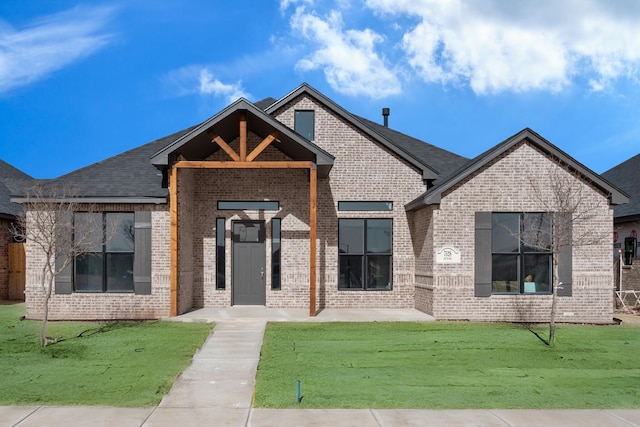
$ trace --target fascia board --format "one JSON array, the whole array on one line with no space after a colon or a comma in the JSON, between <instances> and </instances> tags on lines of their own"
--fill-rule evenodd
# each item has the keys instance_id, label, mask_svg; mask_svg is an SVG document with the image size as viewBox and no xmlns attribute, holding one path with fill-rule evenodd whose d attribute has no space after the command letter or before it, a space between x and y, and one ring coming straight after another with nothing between
<instances>
[{"instance_id":1,"label":"fascia board","mask_svg":"<svg viewBox=\"0 0 640 427\"><path fill-rule=\"evenodd\" d=\"M37 200L21 197L10 198L11 202L21 204L32 203L36 204L40 202L43 203L64 203L87 204L167 204L167 197L161 197L91 197L63 198L42 198Z\"/></svg>"}]
</instances>

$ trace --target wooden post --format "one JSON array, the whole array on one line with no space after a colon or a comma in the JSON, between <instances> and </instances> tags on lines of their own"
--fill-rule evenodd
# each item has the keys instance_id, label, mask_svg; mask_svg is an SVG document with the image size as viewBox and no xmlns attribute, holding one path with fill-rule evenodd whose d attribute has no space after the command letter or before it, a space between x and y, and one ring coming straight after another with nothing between
<instances>
[{"instance_id":1,"label":"wooden post","mask_svg":"<svg viewBox=\"0 0 640 427\"><path fill-rule=\"evenodd\" d=\"M170 182L169 186L170 196L170 316L175 317L178 313L178 274L178 224L177 175L178 169L175 165L169 170Z\"/></svg>"},{"instance_id":2,"label":"wooden post","mask_svg":"<svg viewBox=\"0 0 640 427\"><path fill-rule=\"evenodd\" d=\"M171 236L171 316L176 316L178 309L178 208L177 171L182 168L203 169L309 169L310 189L309 201L310 205L309 223L310 227L309 236L310 247L309 268L309 310L310 316L316 316L316 291L317 221L317 166L309 161L266 161L262 162L248 161L246 157L246 143L245 146L245 160L237 161L189 161L183 160L175 162L170 172L170 200ZM271 138L266 138L262 144L266 147ZM242 157L242 143L240 156Z\"/></svg>"},{"instance_id":3,"label":"wooden post","mask_svg":"<svg viewBox=\"0 0 640 427\"><path fill-rule=\"evenodd\" d=\"M309 275L310 281L309 287L310 299L309 306L310 312L310 316L314 317L316 314L316 237L317 231L316 227L317 217L317 194L317 173L316 166L314 165L309 169L310 173L310 214L309 218L310 228L310 267Z\"/></svg>"},{"instance_id":4,"label":"wooden post","mask_svg":"<svg viewBox=\"0 0 640 427\"><path fill-rule=\"evenodd\" d=\"M240 161L244 162L247 158L247 118L246 111L240 111L240 132L239 136L240 142Z\"/></svg>"}]
</instances>

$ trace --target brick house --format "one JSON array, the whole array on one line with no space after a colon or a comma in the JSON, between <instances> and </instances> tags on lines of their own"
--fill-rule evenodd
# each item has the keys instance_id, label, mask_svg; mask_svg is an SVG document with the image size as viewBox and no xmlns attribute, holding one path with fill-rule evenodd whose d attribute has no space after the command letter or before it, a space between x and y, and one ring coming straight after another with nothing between
<instances>
[{"instance_id":1,"label":"brick house","mask_svg":"<svg viewBox=\"0 0 640 427\"><path fill-rule=\"evenodd\" d=\"M549 267L554 256L561 256L565 285L558 309L566 321L607 323L612 320L612 275L609 238L585 250L559 254L526 252L519 243L513 254L492 253L491 241L499 242L500 231L490 229L494 215L524 225L532 215L551 227L551 213L545 212L525 188L532 178L544 183L546 166L559 163L578 173L587 198L597 206L595 220L583 226L611 233L613 206L628 201L623 193L527 128L472 161L388 128L383 126L348 112L305 83L279 100L267 99L254 104L242 98L200 124L58 178L52 184L75 184L81 201L98 205L100 219L105 225L120 221L127 229L76 262L57 277L49 312L52 319L156 318L174 316L201 307L227 307L235 305L260 305L276 308L307 308L312 316L324 308L417 308L441 319L463 319L492 321L543 320L551 299ZM34 247L27 245L27 317L38 317L43 301L36 273L44 258ZM74 219L80 226L87 216L79 211ZM538 271L535 279L521 265Z\"/></svg>"},{"instance_id":2,"label":"brick house","mask_svg":"<svg viewBox=\"0 0 640 427\"><path fill-rule=\"evenodd\" d=\"M603 173L602 176L629 196L630 201L626 204L614 207L614 257L617 258L619 249L623 249L625 238L631 238L636 239L637 246L637 233L640 228L640 182L638 179L638 170L640 170L640 154L638 154Z\"/></svg>"},{"instance_id":3,"label":"brick house","mask_svg":"<svg viewBox=\"0 0 640 427\"><path fill-rule=\"evenodd\" d=\"M640 265L638 265L638 231L640 231L640 183L638 179L638 170L640 170L640 153L603 173L602 176L629 196L630 203L614 207L614 225L613 248L614 270L615 282L618 289L640 291ZM635 305L636 295L627 295L625 299L628 307ZM624 250L622 265L620 265L620 250Z\"/></svg>"}]
</instances>

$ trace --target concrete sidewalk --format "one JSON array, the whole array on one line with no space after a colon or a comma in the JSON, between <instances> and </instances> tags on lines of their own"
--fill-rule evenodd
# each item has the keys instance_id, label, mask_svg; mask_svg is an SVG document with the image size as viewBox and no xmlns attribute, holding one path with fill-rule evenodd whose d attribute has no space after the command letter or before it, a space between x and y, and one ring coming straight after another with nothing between
<instances>
[{"instance_id":1,"label":"concrete sidewalk","mask_svg":"<svg viewBox=\"0 0 640 427\"><path fill-rule=\"evenodd\" d=\"M0 407L0 426L128 427L149 426L232 426L271 426L275 427L296 426L369 427L433 426L438 427L460 426L515 427L557 427L578 426L582 427L617 426L623 427L640 426L640 411L634 410L380 410L370 409L352 410L292 409L282 410L260 409L184 408L161 408L51 407Z\"/></svg>"},{"instance_id":2,"label":"concrete sidewalk","mask_svg":"<svg viewBox=\"0 0 640 427\"><path fill-rule=\"evenodd\" d=\"M235 307L231 309L212 309L200 310L174 319L180 321L216 321L216 326L201 348L194 356L192 365L181 374L170 391L157 407L146 408L74 407L0 407L0 426L119 426L310 426L353 427L444 426L640 426L640 410L393 410L361 409L357 410L291 409L282 410L251 408L255 378L266 321L428 321L434 319L416 310L329 310L321 312L317 317L310 318L305 310L279 310L251 307Z\"/></svg>"}]
</instances>

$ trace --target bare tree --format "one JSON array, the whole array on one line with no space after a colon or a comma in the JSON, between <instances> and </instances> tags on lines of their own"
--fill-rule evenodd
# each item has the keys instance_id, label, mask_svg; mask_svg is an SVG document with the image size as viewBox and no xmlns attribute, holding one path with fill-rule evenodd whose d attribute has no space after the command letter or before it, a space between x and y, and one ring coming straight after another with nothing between
<instances>
[{"instance_id":1,"label":"bare tree","mask_svg":"<svg viewBox=\"0 0 640 427\"><path fill-rule=\"evenodd\" d=\"M73 213L80 212L95 212L95 206L84 204L81 199L73 196L73 192L68 189L54 191L41 182L28 190L20 202L25 209L11 229L14 238L25 241L43 256L39 279L44 297L43 306L41 336L41 345L45 346L53 341L47 335L47 330L49 315L49 304L53 290L56 276L72 264L75 258L86 254L95 250L96 246L102 245L109 232L104 234L102 220L95 215L83 215L83 221L76 223Z\"/></svg>"},{"instance_id":2,"label":"bare tree","mask_svg":"<svg viewBox=\"0 0 640 427\"><path fill-rule=\"evenodd\" d=\"M600 215L603 210L604 197L594 197L597 190L591 186L588 177L559 160L549 166L547 173L547 179L539 181L530 180L530 184L535 200L545 211L551 213L551 228L543 222L536 223L535 215L524 227L520 238L522 243L528 246L542 250L549 250L553 254L552 295L549 322L548 338L546 339L537 334L539 338L549 346L553 345L555 337L555 328L558 290L563 288L559 272L561 268L559 254L565 251L571 251L575 248L600 244L610 238L610 231L596 231L592 226L593 221Z\"/></svg>"}]
</instances>

